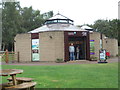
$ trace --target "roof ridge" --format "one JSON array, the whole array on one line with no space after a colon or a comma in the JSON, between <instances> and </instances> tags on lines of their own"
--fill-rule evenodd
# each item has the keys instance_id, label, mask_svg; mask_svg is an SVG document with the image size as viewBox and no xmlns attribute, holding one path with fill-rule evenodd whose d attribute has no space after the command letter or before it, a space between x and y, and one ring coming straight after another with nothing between
<instances>
[{"instance_id":1,"label":"roof ridge","mask_svg":"<svg viewBox=\"0 0 120 90\"><path fill-rule=\"evenodd\" d=\"M57 16L61 16L64 17L63 20L64 18L67 19L71 20L71 19L63 15L58 12L57 14L56 14L52 17L48 19L48 20L52 19ZM58 19L59 19L59 18L55 18ZM60 18L60 19L61 19L62 18Z\"/></svg>"},{"instance_id":2,"label":"roof ridge","mask_svg":"<svg viewBox=\"0 0 120 90\"><path fill-rule=\"evenodd\" d=\"M69 18L63 15L58 12L56 15L60 15L68 19L69 19Z\"/></svg>"}]
</instances>

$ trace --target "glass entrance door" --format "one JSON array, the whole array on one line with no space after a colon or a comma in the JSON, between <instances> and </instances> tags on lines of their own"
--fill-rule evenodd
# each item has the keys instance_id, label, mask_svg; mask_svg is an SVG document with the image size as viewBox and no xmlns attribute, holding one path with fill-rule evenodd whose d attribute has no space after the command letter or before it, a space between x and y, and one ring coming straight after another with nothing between
<instances>
[{"instance_id":1,"label":"glass entrance door","mask_svg":"<svg viewBox=\"0 0 120 90\"><path fill-rule=\"evenodd\" d=\"M85 38L83 37L69 37L69 46L71 42L72 44L73 42L75 49L75 54L74 52L75 56L75 60L81 60L86 59L86 45Z\"/></svg>"}]
</instances>

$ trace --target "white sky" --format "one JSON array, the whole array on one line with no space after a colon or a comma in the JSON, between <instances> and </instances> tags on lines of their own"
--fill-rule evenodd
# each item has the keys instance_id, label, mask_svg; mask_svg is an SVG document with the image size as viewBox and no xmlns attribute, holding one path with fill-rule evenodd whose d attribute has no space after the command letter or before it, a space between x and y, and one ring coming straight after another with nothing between
<instances>
[{"instance_id":1,"label":"white sky","mask_svg":"<svg viewBox=\"0 0 120 90\"><path fill-rule=\"evenodd\" d=\"M34 10L40 10L41 12L42 13L47 12L53 10L54 14L57 14L58 12L67 17L73 20L74 20L74 24L77 25L89 24L93 24L95 20L102 19L114 19L118 18L118 1L120 0L18 0L16 1L20 1L20 5L23 7L27 7L32 6Z\"/></svg>"}]
</instances>

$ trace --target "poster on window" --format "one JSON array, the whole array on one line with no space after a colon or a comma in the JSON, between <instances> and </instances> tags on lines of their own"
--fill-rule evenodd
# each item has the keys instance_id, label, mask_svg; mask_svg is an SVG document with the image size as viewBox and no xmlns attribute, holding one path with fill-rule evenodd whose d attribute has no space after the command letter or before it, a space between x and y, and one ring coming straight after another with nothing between
<instances>
[{"instance_id":1,"label":"poster on window","mask_svg":"<svg viewBox=\"0 0 120 90\"><path fill-rule=\"evenodd\" d=\"M39 61L39 39L32 39L32 61Z\"/></svg>"},{"instance_id":2,"label":"poster on window","mask_svg":"<svg viewBox=\"0 0 120 90\"><path fill-rule=\"evenodd\" d=\"M94 55L95 53L94 40L90 40L90 55Z\"/></svg>"}]
</instances>

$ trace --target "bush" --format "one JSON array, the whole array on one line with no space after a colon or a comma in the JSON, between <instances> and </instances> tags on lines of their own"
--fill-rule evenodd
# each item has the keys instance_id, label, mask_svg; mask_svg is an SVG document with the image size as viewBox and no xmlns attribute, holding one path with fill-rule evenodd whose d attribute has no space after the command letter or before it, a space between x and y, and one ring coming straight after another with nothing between
<instances>
[{"instance_id":1,"label":"bush","mask_svg":"<svg viewBox=\"0 0 120 90\"><path fill-rule=\"evenodd\" d=\"M91 55L90 60L97 60L99 58L92 56Z\"/></svg>"},{"instance_id":2,"label":"bush","mask_svg":"<svg viewBox=\"0 0 120 90\"><path fill-rule=\"evenodd\" d=\"M58 59L60 58L56 59L56 62L59 63L63 63L64 62L63 59Z\"/></svg>"}]
</instances>

